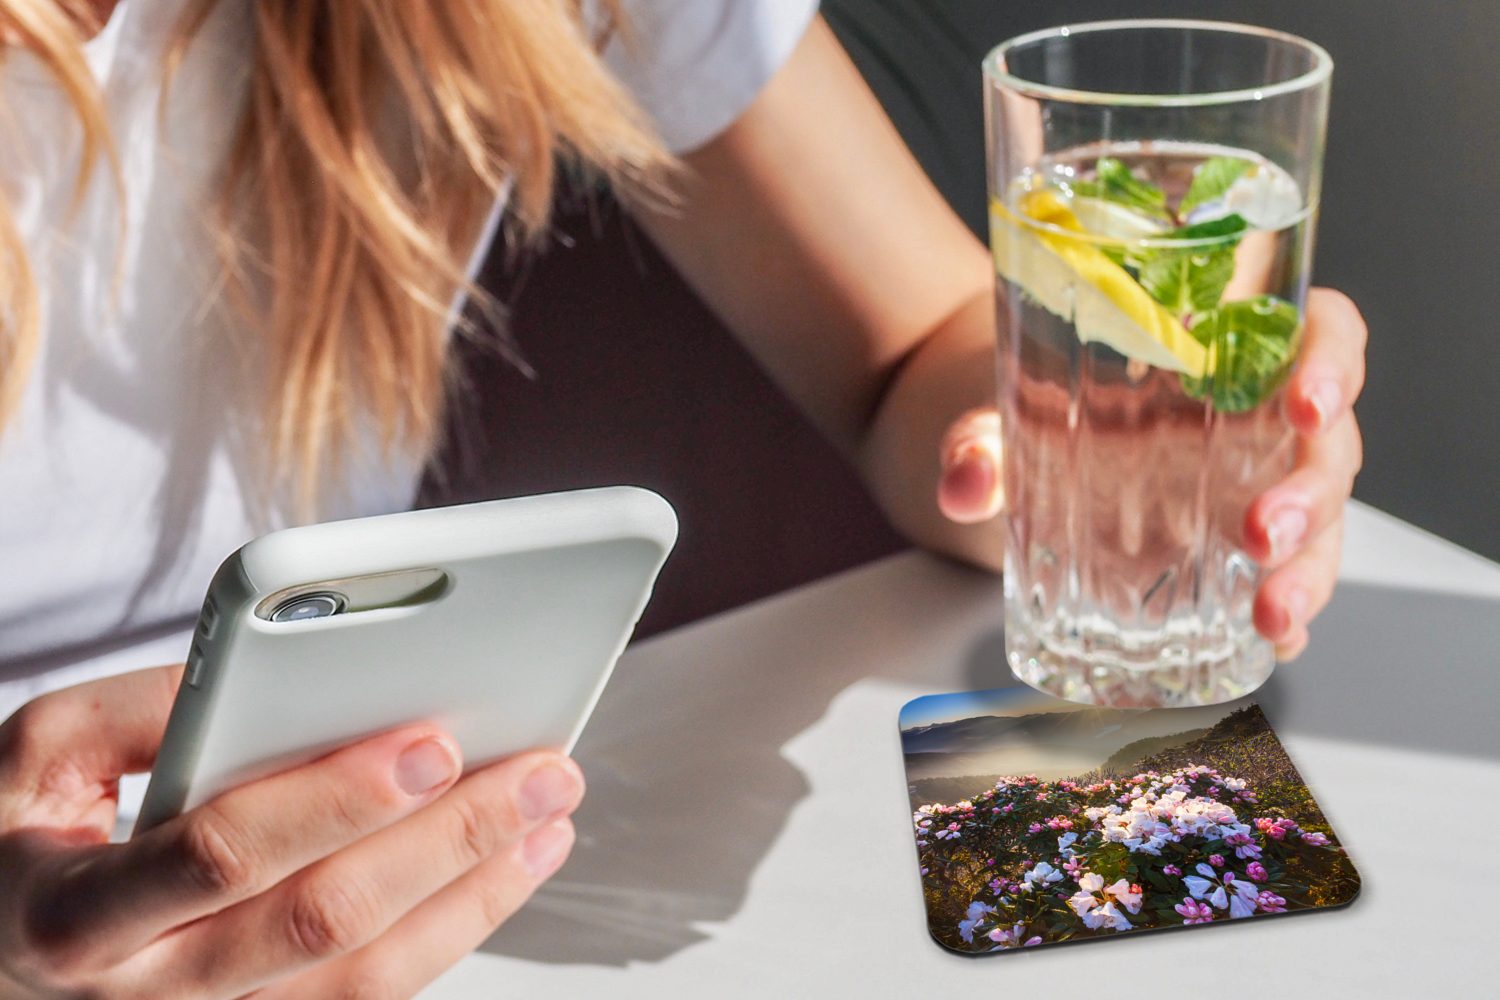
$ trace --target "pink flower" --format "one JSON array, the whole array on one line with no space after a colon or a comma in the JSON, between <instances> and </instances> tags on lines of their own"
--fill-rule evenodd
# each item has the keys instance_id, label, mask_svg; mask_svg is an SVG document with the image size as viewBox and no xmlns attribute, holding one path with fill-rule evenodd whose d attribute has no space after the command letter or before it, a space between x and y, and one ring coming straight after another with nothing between
<instances>
[{"instance_id":1,"label":"pink flower","mask_svg":"<svg viewBox=\"0 0 1500 1000\"><path fill-rule=\"evenodd\" d=\"M1222 868L1225 864L1225 860L1223 856L1219 854L1213 854L1208 857L1208 863L1217 868Z\"/></svg>"},{"instance_id":2,"label":"pink flower","mask_svg":"<svg viewBox=\"0 0 1500 1000\"><path fill-rule=\"evenodd\" d=\"M992 814L1000 814L1002 811L1000 807L996 807L992 809Z\"/></svg>"},{"instance_id":3,"label":"pink flower","mask_svg":"<svg viewBox=\"0 0 1500 1000\"><path fill-rule=\"evenodd\" d=\"M1236 856L1241 859L1259 859L1262 850L1256 846L1248 833L1233 833L1224 838L1226 844L1234 847Z\"/></svg>"},{"instance_id":4,"label":"pink flower","mask_svg":"<svg viewBox=\"0 0 1500 1000\"><path fill-rule=\"evenodd\" d=\"M1169 864L1163 867L1163 873L1170 876L1179 876L1183 873L1180 868L1174 864Z\"/></svg>"},{"instance_id":5,"label":"pink flower","mask_svg":"<svg viewBox=\"0 0 1500 1000\"><path fill-rule=\"evenodd\" d=\"M1072 858L1062 865L1062 869L1071 877L1076 878L1079 872L1083 870L1083 863L1077 858Z\"/></svg>"},{"instance_id":6,"label":"pink flower","mask_svg":"<svg viewBox=\"0 0 1500 1000\"><path fill-rule=\"evenodd\" d=\"M951 831L959 831L961 828L960 824L956 822L948 824L947 829Z\"/></svg>"},{"instance_id":7,"label":"pink flower","mask_svg":"<svg viewBox=\"0 0 1500 1000\"><path fill-rule=\"evenodd\" d=\"M1173 908L1184 918L1184 924L1205 924L1213 921L1213 913L1211 907L1205 902L1201 903L1188 896L1182 903L1178 904Z\"/></svg>"},{"instance_id":8,"label":"pink flower","mask_svg":"<svg viewBox=\"0 0 1500 1000\"><path fill-rule=\"evenodd\" d=\"M1261 912L1272 913L1286 912L1286 900L1268 890L1263 890L1257 897L1257 907Z\"/></svg>"},{"instance_id":9,"label":"pink flower","mask_svg":"<svg viewBox=\"0 0 1500 1000\"><path fill-rule=\"evenodd\" d=\"M1329 844L1329 840L1325 835L1315 832L1304 832L1301 836L1302 841L1307 844L1314 846L1325 846Z\"/></svg>"},{"instance_id":10,"label":"pink flower","mask_svg":"<svg viewBox=\"0 0 1500 1000\"><path fill-rule=\"evenodd\" d=\"M1013 804L1005 804L1000 811L1007 814L1011 813L1013 810Z\"/></svg>"},{"instance_id":11,"label":"pink flower","mask_svg":"<svg viewBox=\"0 0 1500 1000\"><path fill-rule=\"evenodd\" d=\"M1030 869L1034 863L1031 859L1027 859L1022 862L1022 867L1026 869Z\"/></svg>"},{"instance_id":12,"label":"pink flower","mask_svg":"<svg viewBox=\"0 0 1500 1000\"><path fill-rule=\"evenodd\" d=\"M1041 824L1034 822L1028 826L1028 834L1034 834L1039 833L1043 828Z\"/></svg>"},{"instance_id":13,"label":"pink flower","mask_svg":"<svg viewBox=\"0 0 1500 1000\"><path fill-rule=\"evenodd\" d=\"M1254 861L1249 864L1246 869L1246 875L1250 880L1258 882L1264 882L1268 880L1268 874L1266 870L1260 862Z\"/></svg>"},{"instance_id":14,"label":"pink flower","mask_svg":"<svg viewBox=\"0 0 1500 1000\"><path fill-rule=\"evenodd\" d=\"M994 879L988 883L989 888L996 894L1000 894L1004 888L1004 884L1002 880L998 879Z\"/></svg>"},{"instance_id":15,"label":"pink flower","mask_svg":"<svg viewBox=\"0 0 1500 1000\"><path fill-rule=\"evenodd\" d=\"M986 867L992 867L996 865L996 860L992 858L986 860Z\"/></svg>"}]
</instances>

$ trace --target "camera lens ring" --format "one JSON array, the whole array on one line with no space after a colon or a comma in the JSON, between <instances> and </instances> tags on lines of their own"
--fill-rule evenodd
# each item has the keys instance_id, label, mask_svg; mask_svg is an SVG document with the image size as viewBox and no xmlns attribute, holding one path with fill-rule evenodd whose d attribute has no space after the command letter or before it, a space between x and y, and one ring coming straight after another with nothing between
<instances>
[{"instance_id":1,"label":"camera lens ring","mask_svg":"<svg viewBox=\"0 0 1500 1000\"><path fill-rule=\"evenodd\" d=\"M268 620L275 623L291 623L328 617L339 614L345 610L347 602L343 595L333 591L318 591L295 595L280 602L268 615Z\"/></svg>"}]
</instances>

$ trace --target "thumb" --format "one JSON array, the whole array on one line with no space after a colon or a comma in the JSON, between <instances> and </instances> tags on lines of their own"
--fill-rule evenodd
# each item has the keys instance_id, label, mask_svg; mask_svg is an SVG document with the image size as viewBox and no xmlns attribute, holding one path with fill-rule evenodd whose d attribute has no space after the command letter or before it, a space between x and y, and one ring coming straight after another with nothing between
<instances>
[{"instance_id":1,"label":"thumb","mask_svg":"<svg viewBox=\"0 0 1500 1000\"><path fill-rule=\"evenodd\" d=\"M966 412L951 425L940 447L941 470L938 489L938 505L943 514L954 522L965 524L981 522L994 517L1002 508L1004 499L998 413L994 408L986 407Z\"/></svg>"}]
</instances>

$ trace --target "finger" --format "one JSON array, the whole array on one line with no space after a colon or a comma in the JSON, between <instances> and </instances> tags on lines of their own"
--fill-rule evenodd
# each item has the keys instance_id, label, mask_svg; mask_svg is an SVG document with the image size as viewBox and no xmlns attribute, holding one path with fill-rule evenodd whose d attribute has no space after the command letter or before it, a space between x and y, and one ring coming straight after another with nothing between
<instances>
[{"instance_id":1,"label":"finger","mask_svg":"<svg viewBox=\"0 0 1500 1000\"><path fill-rule=\"evenodd\" d=\"M573 762L553 752L532 752L475 772L419 813L302 871L276 888L178 932L156 963L166 984L183 989L210 983L218 993L243 993L350 952L375 939L425 899L497 854L510 851L535 829L575 809L584 792L581 773Z\"/></svg>"},{"instance_id":2,"label":"finger","mask_svg":"<svg viewBox=\"0 0 1500 1000\"><path fill-rule=\"evenodd\" d=\"M1365 374L1365 350L1368 333L1364 319L1352 301L1342 293L1327 288L1314 288L1308 296L1306 335L1299 363L1290 381L1286 396L1286 412L1294 427L1304 434L1318 433L1334 426L1351 408L1362 388Z\"/></svg>"},{"instance_id":3,"label":"finger","mask_svg":"<svg viewBox=\"0 0 1500 1000\"><path fill-rule=\"evenodd\" d=\"M27 788L43 795L59 791L57 785L32 779L44 769L53 773L65 771L75 777L74 790L78 784L112 782L124 774L147 770L153 764L182 674L181 664L121 674L51 692L24 705L0 726L0 763L7 788Z\"/></svg>"},{"instance_id":4,"label":"finger","mask_svg":"<svg viewBox=\"0 0 1500 1000\"><path fill-rule=\"evenodd\" d=\"M1263 581L1255 597L1253 615L1257 631L1274 643L1296 643L1298 629L1304 627L1324 608L1331 597L1336 584L1344 521L1340 519L1319 534L1300 552Z\"/></svg>"},{"instance_id":5,"label":"finger","mask_svg":"<svg viewBox=\"0 0 1500 1000\"><path fill-rule=\"evenodd\" d=\"M1289 662L1296 659L1306 648L1310 640L1310 634L1307 626L1300 626L1291 631L1288 636L1275 645L1275 654L1278 662Z\"/></svg>"},{"instance_id":6,"label":"finger","mask_svg":"<svg viewBox=\"0 0 1500 1000\"><path fill-rule=\"evenodd\" d=\"M417 810L452 784L461 771L460 754L452 739L430 724L389 732L336 752L320 760L237 788L128 842L102 849L80 862L65 854L55 877L43 881L33 909L40 934L74 962L96 967L120 960L167 931L261 892L306 866Z\"/></svg>"},{"instance_id":7,"label":"finger","mask_svg":"<svg viewBox=\"0 0 1500 1000\"><path fill-rule=\"evenodd\" d=\"M562 818L534 831L521 845L488 860L418 905L377 939L347 955L258 993L257 1000L318 1000L334 996L413 996L476 948L527 901L536 889L564 863L575 841L572 822Z\"/></svg>"},{"instance_id":8,"label":"finger","mask_svg":"<svg viewBox=\"0 0 1500 1000\"><path fill-rule=\"evenodd\" d=\"M1004 503L1000 459L999 417L994 408L982 408L967 412L951 425L940 447L941 469L938 492L938 507L949 519L961 524L976 523L995 517Z\"/></svg>"},{"instance_id":9,"label":"finger","mask_svg":"<svg viewBox=\"0 0 1500 1000\"><path fill-rule=\"evenodd\" d=\"M1297 466L1291 474L1255 499L1246 511L1244 529L1245 551L1264 566L1277 566L1291 558L1308 539L1318 536L1330 525L1341 518L1355 478L1362 464L1362 440L1353 412L1346 412L1331 432L1302 440Z\"/></svg>"}]
</instances>

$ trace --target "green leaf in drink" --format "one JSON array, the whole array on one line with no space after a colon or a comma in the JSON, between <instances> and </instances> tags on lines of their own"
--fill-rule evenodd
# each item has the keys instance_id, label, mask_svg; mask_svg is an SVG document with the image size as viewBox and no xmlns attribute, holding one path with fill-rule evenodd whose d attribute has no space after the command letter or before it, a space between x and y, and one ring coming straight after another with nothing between
<instances>
[{"instance_id":1,"label":"green leaf in drink","mask_svg":"<svg viewBox=\"0 0 1500 1000\"><path fill-rule=\"evenodd\" d=\"M1200 205L1223 197L1229 189L1252 165L1248 160L1232 157L1214 157L1206 160L1195 169L1192 182L1178 209L1178 215L1184 218Z\"/></svg>"},{"instance_id":2,"label":"green leaf in drink","mask_svg":"<svg viewBox=\"0 0 1500 1000\"><path fill-rule=\"evenodd\" d=\"M1159 238L1177 241L1215 240L1219 242L1180 248L1162 247L1137 250L1132 254L1138 280L1151 296L1176 314L1185 315L1206 312L1216 307L1234 271L1234 253L1240 237L1249 227L1240 215L1231 215L1220 219L1185 227L1163 235Z\"/></svg>"},{"instance_id":3,"label":"green leaf in drink","mask_svg":"<svg viewBox=\"0 0 1500 1000\"><path fill-rule=\"evenodd\" d=\"M1073 193L1077 196L1098 198L1135 209L1157 219L1170 219L1166 206L1166 195L1160 188L1135 176L1123 161L1112 157L1103 157L1097 160L1094 178L1073 183Z\"/></svg>"},{"instance_id":4,"label":"green leaf in drink","mask_svg":"<svg viewBox=\"0 0 1500 1000\"><path fill-rule=\"evenodd\" d=\"M1183 388L1193 398L1210 397L1215 408L1222 412L1245 412L1260 404L1276 389L1285 373L1296 344L1301 324L1300 313L1294 304L1268 295L1262 295L1246 300L1225 303L1197 318L1190 329L1191 335L1209 349L1211 371L1204 379L1181 376Z\"/></svg>"}]
</instances>

